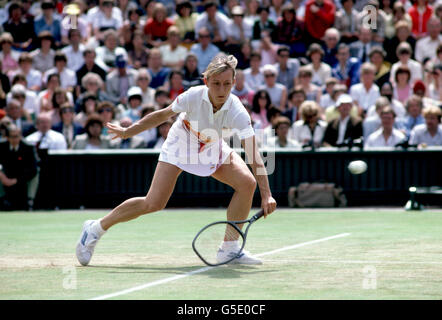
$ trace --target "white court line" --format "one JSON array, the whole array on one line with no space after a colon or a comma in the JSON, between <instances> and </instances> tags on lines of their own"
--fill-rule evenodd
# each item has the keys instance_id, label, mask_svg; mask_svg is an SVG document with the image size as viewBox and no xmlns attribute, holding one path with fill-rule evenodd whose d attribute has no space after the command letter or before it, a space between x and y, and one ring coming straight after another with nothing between
<instances>
[{"instance_id":1,"label":"white court line","mask_svg":"<svg viewBox=\"0 0 442 320\"><path fill-rule=\"evenodd\" d=\"M207 271L217 267L205 267L196 270L179 275L155 281L144 284L124 290L109 294L100 296L90 299L91 300L103 300L127 294L137 291L163 284L184 278ZM309 245L326 241L343 237L349 236L351 233L343 233L337 235L310 241L289 246L255 255L256 257L260 257L285 251Z\"/></svg>"}]
</instances>

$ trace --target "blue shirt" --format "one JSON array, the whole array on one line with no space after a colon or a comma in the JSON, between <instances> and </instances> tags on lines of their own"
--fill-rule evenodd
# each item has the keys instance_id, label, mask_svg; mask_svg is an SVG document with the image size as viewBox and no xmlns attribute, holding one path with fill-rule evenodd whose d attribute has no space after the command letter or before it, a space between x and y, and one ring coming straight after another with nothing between
<instances>
[{"instance_id":1,"label":"blue shirt","mask_svg":"<svg viewBox=\"0 0 442 320\"><path fill-rule=\"evenodd\" d=\"M34 23L35 34L38 36L39 33L43 31L47 31L51 32L51 33L57 43L61 41L61 25L60 21L56 18L54 17L51 25L48 25L45 20L43 16L41 16L41 18L35 20Z\"/></svg>"},{"instance_id":2,"label":"blue shirt","mask_svg":"<svg viewBox=\"0 0 442 320\"><path fill-rule=\"evenodd\" d=\"M220 52L219 48L212 44L209 44L205 51L202 49L201 44L197 43L198 44L194 44L191 48L190 51L196 55L198 59L198 70L201 74L202 73L206 70L212 59Z\"/></svg>"},{"instance_id":3,"label":"blue shirt","mask_svg":"<svg viewBox=\"0 0 442 320\"><path fill-rule=\"evenodd\" d=\"M162 67L157 73L155 73L149 68L148 70L150 74L152 79L149 85L150 88L156 89L159 87L163 86L166 81L168 78L170 72L170 68L166 67Z\"/></svg>"},{"instance_id":4,"label":"blue shirt","mask_svg":"<svg viewBox=\"0 0 442 320\"><path fill-rule=\"evenodd\" d=\"M405 130L407 138L408 136L409 138L411 130L417 125L426 123L425 122L425 118L421 115L417 116L419 117L414 118L409 115L406 116L402 118L398 119L397 118L398 129L403 130Z\"/></svg>"}]
</instances>

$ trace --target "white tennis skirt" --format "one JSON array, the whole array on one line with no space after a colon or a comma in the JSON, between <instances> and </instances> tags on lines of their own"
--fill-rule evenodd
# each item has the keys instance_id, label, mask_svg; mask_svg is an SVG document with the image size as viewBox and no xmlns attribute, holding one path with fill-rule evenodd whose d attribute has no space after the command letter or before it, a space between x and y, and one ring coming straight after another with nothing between
<instances>
[{"instance_id":1,"label":"white tennis skirt","mask_svg":"<svg viewBox=\"0 0 442 320\"><path fill-rule=\"evenodd\" d=\"M189 173L199 176L210 176L223 164L227 161L230 155L234 150L228 146L228 145L222 138L218 140L209 142L200 137L199 133L195 134L184 119L178 118L169 131L167 138L162 147L159 158L160 161L172 164Z\"/></svg>"}]
</instances>

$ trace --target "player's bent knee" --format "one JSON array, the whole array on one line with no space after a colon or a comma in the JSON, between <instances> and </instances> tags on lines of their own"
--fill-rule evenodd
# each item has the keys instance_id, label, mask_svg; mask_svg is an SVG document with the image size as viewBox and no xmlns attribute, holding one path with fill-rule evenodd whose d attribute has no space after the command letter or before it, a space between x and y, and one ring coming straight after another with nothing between
<instances>
[{"instance_id":1,"label":"player's bent knee","mask_svg":"<svg viewBox=\"0 0 442 320\"><path fill-rule=\"evenodd\" d=\"M143 214L145 214L160 211L164 209L166 205L165 204L154 201L153 201L146 199L144 201Z\"/></svg>"},{"instance_id":2,"label":"player's bent knee","mask_svg":"<svg viewBox=\"0 0 442 320\"><path fill-rule=\"evenodd\" d=\"M241 178L241 182L236 190L242 192L244 192L248 193L248 192L252 193L255 191L257 183L255 178L251 175L252 176L247 176L242 179Z\"/></svg>"}]
</instances>

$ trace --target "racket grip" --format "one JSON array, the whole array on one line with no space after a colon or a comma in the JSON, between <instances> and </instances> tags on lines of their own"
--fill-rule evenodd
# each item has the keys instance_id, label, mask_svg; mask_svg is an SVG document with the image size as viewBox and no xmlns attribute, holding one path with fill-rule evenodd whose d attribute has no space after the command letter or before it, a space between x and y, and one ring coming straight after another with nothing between
<instances>
[{"instance_id":1,"label":"racket grip","mask_svg":"<svg viewBox=\"0 0 442 320\"><path fill-rule=\"evenodd\" d=\"M255 221L261 218L264 214L264 210L262 209L257 213L249 220L254 221Z\"/></svg>"}]
</instances>

